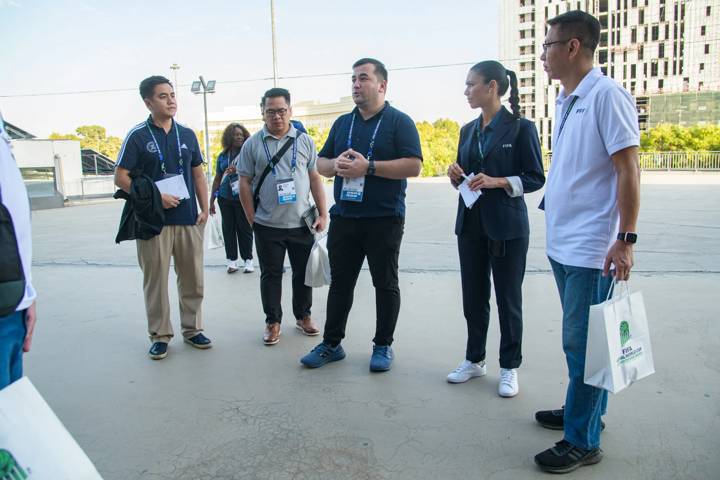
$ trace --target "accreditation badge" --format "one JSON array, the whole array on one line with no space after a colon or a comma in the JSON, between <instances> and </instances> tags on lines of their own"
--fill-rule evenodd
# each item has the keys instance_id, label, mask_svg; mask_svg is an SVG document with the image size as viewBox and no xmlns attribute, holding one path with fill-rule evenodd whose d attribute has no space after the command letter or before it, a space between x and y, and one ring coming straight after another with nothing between
<instances>
[{"instance_id":1,"label":"accreditation badge","mask_svg":"<svg viewBox=\"0 0 720 480\"><path fill-rule=\"evenodd\" d=\"M278 202L280 205L289 204L295 203L297 199L296 189L294 181L292 178L286 179L278 180L276 184L278 198Z\"/></svg>"},{"instance_id":2,"label":"accreditation badge","mask_svg":"<svg viewBox=\"0 0 720 480\"><path fill-rule=\"evenodd\" d=\"M343 178L343 184L341 194L341 200L356 202L362 202L363 197L365 177L363 176L356 178Z\"/></svg>"},{"instance_id":3,"label":"accreditation badge","mask_svg":"<svg viewBox=\"0 0 720 480\"><path fill-rule=\"evenodd\" d=\"M238 180L231 182L231 186L232 194L235 196L239 196L239 189L240 191L239 184L239 180Z\"/></svg>"}]
</instances>

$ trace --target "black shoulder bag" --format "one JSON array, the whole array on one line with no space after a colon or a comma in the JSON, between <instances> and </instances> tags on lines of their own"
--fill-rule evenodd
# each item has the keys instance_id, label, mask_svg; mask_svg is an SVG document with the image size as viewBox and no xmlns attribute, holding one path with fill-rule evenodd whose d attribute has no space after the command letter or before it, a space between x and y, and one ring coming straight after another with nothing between
<instances>
[{"instance_id":1,"label":"black shoulder bag","mask_svg":"<svg viewBox=\"0 0 720 480\"><path fill-rule=\"evenodd\" d=\"M14 227L10 213L2 202L2 191L0 187L0 317L13 314L24 297L26 285L25 277Z\"/></svg>"},{"instance_id":2,"label":"black shoulder bag","mask_svg":"<svg viewBox=\"0 0 720 480\"><path fill-rule=\"evenodd\" d=\"M286 143L282 146L272 158L261 175L253 195L254 211L257 211L260 199L260 190L268 174L277 164L285 153L292 145L297 140L293 137L290 137ZM298 131L298 138L300 134Z\"/></svg>"}]
</instances>

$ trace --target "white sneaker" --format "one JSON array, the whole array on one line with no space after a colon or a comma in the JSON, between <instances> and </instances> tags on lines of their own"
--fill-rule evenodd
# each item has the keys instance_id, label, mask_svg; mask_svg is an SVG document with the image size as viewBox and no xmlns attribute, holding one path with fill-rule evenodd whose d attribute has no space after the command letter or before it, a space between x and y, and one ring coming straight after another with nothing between
<instances>
[{"instance_id":1,"label":"white sneaker","mask_svg":"<svg viewBox=\"0 0 720 480\"><path fill-rule=\"evenodd\" d=\"M474 377L478 377L486 375L486 367L485 360L477 363L473 363L465 359L457 368L448 374L447 379L448 383L463 383Z\"/></svg>"},{"instance_id":2,"label":"white sneaker","mask_svg":"<svg viewBox=\"0 0 720 480\"><path fill-rule=\"evenodd\" d=\"M234 273L238 271L239 267L236 260L227 260L227 273L229 274Z\"/></svg>"},{"instance_id":3,"label":"white sneaker","mask_svg":"<svg viewBox=\"0 0 720 480\"><path fill-rule=\"evenodd\" d=\"M516 396L519 392L519 388L517 376L517 369L506 369L500 368L500 380L498 388L498 392L501 397L505 397L507 398Z\"/></svg>"},{"instance_id":4,"label":"white sneaker","mask_svg":"<svg viewBox=\"0 0 720 480\"><path fill-rule=\"evenodd\" d=\"M254 272L254 267L252 259L246 259L244 263L244 273L250 273Z\"/></svg>"}]
</instances>

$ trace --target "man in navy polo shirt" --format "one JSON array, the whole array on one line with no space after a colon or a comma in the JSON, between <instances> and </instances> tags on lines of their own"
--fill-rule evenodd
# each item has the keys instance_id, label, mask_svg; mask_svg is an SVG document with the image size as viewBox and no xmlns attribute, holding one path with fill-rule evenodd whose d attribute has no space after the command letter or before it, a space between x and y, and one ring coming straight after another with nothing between
<instances>
[{"instance_id":1,"label":"man in navy polo shirt","mask_svg":"<svg viewBox=\"0 0 720 480\"><path fill-rule=\"evenodd\" d=\"M139 264L143 273L144 298L151 342L150 357L157 360L167 357L167 345L173 335L168 294L168 278L171 256L174 260L177 279L182 331L185 341L196 348L211 348L211 341L202 334L201 308L204 292L203 263L203 243L204 229L208 216L208 191L202 167L203 160L197 138L192 130L173 121L177 106L173 87L168 78L153 75L140 83L140 94L151 115L146 120L133 128L124 140L116 163L115 184L124 191L130 193L132 176L145 174L157 182L161 180L173 181L179 175L189 195L185 198L161 192L162 203L165 210L165 223L160 234L147 240L136 240Z\"/></svg>"},{"instance_id":2,"label":"man in navy polo shirt","mask_svg":"<svg viewBox=\"0 0 720 480\"><path fill-rule=\"evenodd\" d=\"M394 355L391 346L400 307L400 294L398 282L398 258L404 228L406 179L419 175L422 165L422 155L418 132L411 118L385 102L388 73L381 61L364 57L353 64L352 95L357 107L350 113L339 117L332 126L328 139L319 154L318 170L323 176L335 178L334 191L335 204L330 210L331 220L327 244L332 278L328 296L327 313L323 342L301 359L301 363L312 369L344 358L345 354L340 343L344 337L348 315L352 305L354 289L363 261L367 258L376 294L376 330L370 370L377 372L390 370Z\"/></svg>"}]
</instances>

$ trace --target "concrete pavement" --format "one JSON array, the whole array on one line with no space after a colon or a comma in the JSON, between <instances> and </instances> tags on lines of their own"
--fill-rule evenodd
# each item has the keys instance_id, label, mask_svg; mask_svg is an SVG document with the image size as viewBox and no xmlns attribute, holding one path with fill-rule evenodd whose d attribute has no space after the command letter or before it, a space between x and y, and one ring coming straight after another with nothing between
<instances>
[{"instance_id":1,"label":"concrete pavement","mask_svg":"<svg viewBox=\"0 0 720 480\"><path fill-rule=\"evenodd\" d=\"M445 375L463 359L466 334L461 308L459 271L453 224L456 193L444 183L422 182L409 185L406 232L400 259L403 302L395 343L396 362L391 372L371 375L367 370L374 324L374 296L368 271L362 270L344 345L349 357L319 370L302 369L297 360L320 340L300 335L288 317L278 346L262 346L263 317L259 301L259 273L226 275L221 250L207 252L205 325L215 348L202 352L174 339L167 359L157 362L149 360L140 275L133 243L113 244L122 201L34 212L34 280L39 292L39 321L33 351L26 356L26 372L106 479L399 479L533 478L545 476L535 468L532 456L562 438L559 433L539 428L532 419L534 410L562 405L567 377L560 341L560 310L555 287L544 252L544 228L538 193L528 196L532 232L525 291L524 363L520 371L520 394L512 400L497 397L499 331L494 307L488 342L488 376L462 385L446 384ZM643 185L640 235L631 289L644 291L658 372L611 399L602 443L607 458L572 475L587 478L718 478L720 474L720 402L720 326L715 298L720 277L720 191L715 185ZM313 316L323 324L327 287L315 290ZM284 280L284 310L291 313L289 273ZM174 325L179 330L174 292Z\"/></svg>"}]
</instances>

